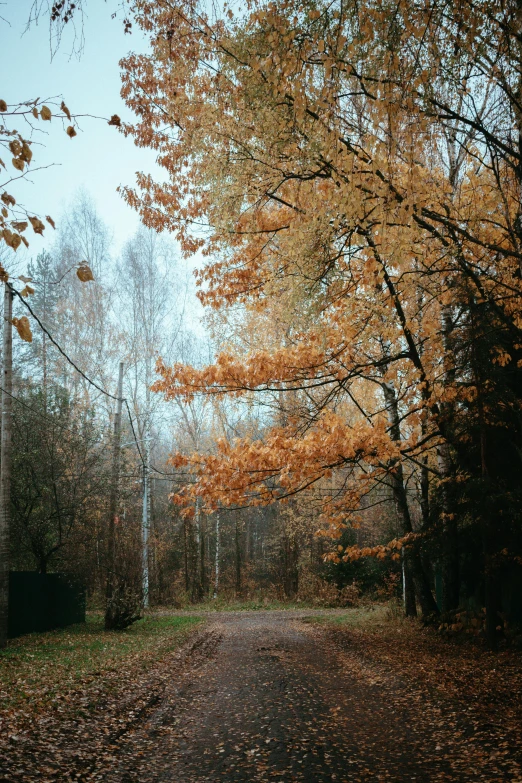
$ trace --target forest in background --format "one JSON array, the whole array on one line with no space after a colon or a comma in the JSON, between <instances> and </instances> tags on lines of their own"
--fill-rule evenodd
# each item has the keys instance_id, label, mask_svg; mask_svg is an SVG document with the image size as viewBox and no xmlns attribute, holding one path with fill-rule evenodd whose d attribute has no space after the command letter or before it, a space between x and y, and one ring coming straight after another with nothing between
<instances>
[{"instance_id":1,"label":"forest in background","mask_svg":"<svg viewBox=\"0 0 522 783\"><path fill-rule=\"evenodd\" d=\"M111 482L111 456L115 402L99 390L114 392L119 360L124 364L123 395L127 401L122 422L122 457L116 529L116 581L138 613L143 601L143 568L144 546L149 574L147 604L179 606L211 598L266 601L296 599L331 604L355 601L359 591L352 578L337 580L324 567L322 557L329 547L316 537L317 516L312 509L303 514L297 507L224 510L210 516L199 502L194 519L189 520L169 498L193 478L187 470L175 471L167 462L172 452L212 451L217 437L253 431L263 432L272 417L253 405L233 406L206 400L171 405L151 391L157 357L203 365L210 360L221 329L215 321L211 326L215 339L192 330L188 313L193 284L173 242L151 230L139 229L115 258L111 252L110 229L96 211L95 202L82 191L60 221L55 241L22 269L18 263L22 286L31 286L30 305L49 335L32 319L32 342L15 341L13 359L13 465L11 499L11 571L65 572L87 587L90 605L103 607L107 573L107 535ZM388 570L370 568L363 578L392 593L383 580ZM148 465L147 545L144 544L143 497L145 461ZM79 258L92 269L94 280L82 284L75 274ZM14 308L15 318L27 312L20 303ZM378 524L367 541L379 540ZM395 529L392 516L385 537ZM64 357L50 337L64 350Z\"/></svg>"}]
</instances>

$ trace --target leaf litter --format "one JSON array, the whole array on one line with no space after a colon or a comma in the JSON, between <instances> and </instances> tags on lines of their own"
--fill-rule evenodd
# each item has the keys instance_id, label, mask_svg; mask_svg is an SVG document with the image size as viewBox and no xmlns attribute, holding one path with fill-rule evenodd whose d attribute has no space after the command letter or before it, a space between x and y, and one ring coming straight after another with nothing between
<instances>
[{"instance_id":1,"label":"leaf litter","mask_svg":"<svg viewBox=\"0 0 522 783\"><path fill-rule=\"evenodd\" d=\"M372 781L521 781L521 702L522 668L519 654L508 650L494 656L474 645L449 642L409 622L354 627L333 622L327 617L306 619L302 611L215 614L204 628L199 627L182 647L167 649L152 639L120 656L107 655L104 663L80 676L75 686L63 678L47 684L25 681L25 699L19 690L15 706L3 713L0 765L10 764L5 781L68 781L116 783L247 781L253 783L312 783ZM29 644L25 655L37 655Z\"/></svg>"}]
</instances>

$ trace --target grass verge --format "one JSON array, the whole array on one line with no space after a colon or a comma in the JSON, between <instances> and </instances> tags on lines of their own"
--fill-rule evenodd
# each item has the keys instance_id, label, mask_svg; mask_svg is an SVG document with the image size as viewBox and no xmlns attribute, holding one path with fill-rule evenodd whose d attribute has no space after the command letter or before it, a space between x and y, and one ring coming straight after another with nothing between
<instances>
[{"instance_id":1,"label":"grass verge","mask_svg":"<svg viewBox=\"0 0 522 783\"><path fill-rule=\"evenodd\" d=\"M166 606L157 611L161 612L181 614L182 613L193 614L217 612L230 612L275 610L290 611L297 610L318 611L341 611L340 607L301 600L255 599L237 599L221 598L209 599L194 603L187 601L180 604Z\"/></svg>"},{"instance_id":2,"label":"grass verge","mask_svg":"<svg viewBox=\"0 0 522 783\"><path fill-rule=\"evenodd\" d=\"M187 604L177 611L197 612L248 611L273 610L284 610L304 608L311 608L309 605L293 601L282 601L275 599L268 600L258 599L244 599L232 600L217 598L199 602L196 604Z\"/></svg>"},{"instance_id":3,"label":"grass verge","mask_svg":"<svg viewBox=\"0 0 522 783\"><path fill-rule=\"evenodd\" d=\"M391 604L373 604L347 608L343 610L338 610L334 613L314 614L302 618L303 622L340 628L364 630L369 633L380 633L394 629L399 629L412 624L403 615L399 606Z\"/></svg>"},{"instance_id":4,"label":"grass verge","mask_svg":"<svg viewBox=\"0 0 522 783\"><path fill-rule=\"evenodd\" d=\"M119 671L146 670L167 654L179 647L202 618L190 616L148 616L122 632L106 632L103 628L103 617L98 614L90 614L86 623L46 633L32 634L10 640L6 649L0 651L0 701L3 711L23 711L40 713L60 699L69 700L76 692L90 687Z\"/></svg>"}]
</instances>

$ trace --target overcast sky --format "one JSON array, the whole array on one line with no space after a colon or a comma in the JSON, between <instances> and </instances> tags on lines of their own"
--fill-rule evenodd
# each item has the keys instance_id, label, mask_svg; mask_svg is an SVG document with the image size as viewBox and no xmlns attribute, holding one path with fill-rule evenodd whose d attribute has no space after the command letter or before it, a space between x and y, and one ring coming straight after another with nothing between
<instances>
[{"instance_id":1,"label":"overcast sky","mask_svg":"<svg viewBox=\"0 0 522 783\"><path fill-rule=\"evenodd\" d=\"M73 113L90 114L106 117L116 114L123 118L133 118L120 97L119 61L129 50L144 51L147 45L142 35L135 30L131 36L124 33L121 14L114 20L110 15L118 8L118 0L89 0L84 26L85 44L81 58L71 57L72 30L67 30L59 50L52 59L49 44L48 17L24 33L33 0L5 0L0 6L0 60L3 77L0 97L9 104L23 100L61 96ZM115 191L119 184L134 184L134 173L139 170L157 171L154 152L136 148L131 139L125 139L116 129L99 120L82 119L79 135L71 140L62 129L61 121L41 122L37 126L48 132L33 138L44 143L44 147L33 146L33 165L59 164L47 170L33 173L32 183L18 183L12 187L13 194L33 212L52 216L57 223L64 208L78 190L83 187L92 195L102 216L114 234L114 253L138 226L138 217ZM43 239L31 236L31 256L52 242L52 229L47 228Z\"/></svg>"},{"instance_id":2,"label":"overcast sky","mask_svg":"<svg viewBox=\"0 0 522 783\"><path fill-rule=\"evenodd\" d=\"M50 49L48 17L42 17L40 23L26 30L34 0L0 0L0 67L4 78L0 90L0 98L10 104L33 99L60 96L73 113L109 117L114 114L132 122L133 116L119 95L121 86L119 60L130 51L147 51L147 41L138 29L129 34L124 33L121 12L112 20L112 13L118 10L119 0L88 0L83 27L85 43L80 57L72 55L74 31L66 28L60 47L52 58ZM31 212L43 216L50 215L59 227L61 214L80 189L85 189L94 199L97 209L113 235L111 255L116 257L125 241L133 235L139 224L139 218L117 192L118 185L134 185L136 171L155 173L162 179L161 169L155 164L155 152L135 147L131 140L102 120L86 118L81 120L78 135L72 139L67 136L60 120L34 123L40 132L34 136L32 167L54 165L30 175L30 181L14 183L8 190ZM22 245L7 264L11 274L25 273L29 259L53 244L53 229L48 225L42 238L28 231L30 248L26 251ZM201 334L202 309L195 296L194 286L190 285L186 316L192 328ZM196 266L197 260L180 261L180 273ZM25 133L30 130L23 122L17 129Z\"/></svg>"}]
</instances>

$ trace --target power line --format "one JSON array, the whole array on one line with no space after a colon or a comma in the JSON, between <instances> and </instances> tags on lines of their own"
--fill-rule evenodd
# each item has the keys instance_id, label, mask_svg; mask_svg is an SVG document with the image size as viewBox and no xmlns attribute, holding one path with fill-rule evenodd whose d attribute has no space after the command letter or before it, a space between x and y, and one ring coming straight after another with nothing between
<instances>
[{"instance_id":1,"label":"power line","mask_svg":"<svg viewBox=\"0 0 522 783\"><path fill-rule=\"evenodd\" d=\"M142 463L145 468L145 461L140 448L138 439L135 430L128 401L125 397L123 401L125 404L129 419L135 444L139 454ZM168 478L175 478L179 476L186 475L181 473L169 473L161 470L149 463L149 469L159 474Z\"/></svg>"},{"instance_id":2,"label":"power line","mask_svg":"<svg viewBox=\"0 0 522 783\"><path fill-rule=\"evenodd\" d=\"M118 401L118 397L108 392L86 375L70 357L55 339L49 331L20 292L9 283L7 283L10 290L14 293L27 309L36 322L52 343L71 366L92 386L107 397L112 399ZM131 428L133 436L142 464L145 464L143 456L140 449L127 399L123 398L129 418Z\"/></svg>"},{"instance_id":3,"label":"power line","mask_svg":"<svg viewBox=\"0 0 522 783\"><path fill-rule=\"evenodd\" d=\"M27 309L43 331L70 365L92 386L106 396L118 402L118 397L108 392L87 376L67 354L62 348L32 309L31 307L24 297L8 282L6 284L14 295L15 294Z\"/></svg>"},{"instance_id":4,"label":"power line","mask_svg":"<svg viewBox=\"0 0 522 783\"><path fill-rule=\"evenodd\" d=\"M7 283L9 288L18 298L23 304L37 323L42 331L45 333L51 342L70 365L92 386L107 397L112 399L118 402L118 397L108 392L86 375L70 357L55 339L49 331L20 292L9 283ZM122 398L122 402L125 404L133 436L138 453L143 466L145 467L145 462L138 440L134 425L130 408L126 398ZM181 474L163 472L151 464L149 468L160 475L168 477L175 477Z\"/></svg>"},{"instance_id":5,"label":"power line","mask_svg":"<svg viewBox=\"0 0 522 783\"><path fill-rule=\"evenodd\" d=\"M6 393L10 397L17 403L37 416L46 420L64 430L72 431L72 429L69 425L63 424L47 414L37 410L15 395L6 391L1 385L0 388L0 392ZM128 406L127 400L123 397L123 401L126 405L132 430L132 434L142 462L144 461L139 446ZM152 470L164 476L173 478L186 474L178 473L167 473L158 469L153 466L149 466Z\"/></svg>"},{"instance_id":6,"label":"power line","mask_svg":"<svg viewBox=\"0 0 522 783\"><path fill-rule=\"evenodd\" d=\"M140 448L137 436L135 431L130 409L127 399L123 397L123 401L125 405L128 415L134 441L143 466L145 467L145 461Z\"/></svg>"},{"instance_id":7,"label":"power line","mask_svg":"<svg viewBox=\"0 0 522 783\"><path fill-rule=\"evenodd\" d=\"M61 430L67 431L72 433L75 430L70 425L62 423L55 418L34 408L25 402L25 401L13 394L8 392L0 385L0 392L7 394L11 398L20 405L37 416L40 419L44 419L46 420Z\"/></svg>"},{"instance_id":8,"label":"power line","mask_svg":"<svg viewBox=\"0 0 522 783\"><path fill-rule=\"evenodd\" d=\"M36 415L43 418L56 423L54 419L46 414L41 413L21 399L0 386L0 392L7 394L11 398L22 406ZM60 425L64 428L67 428L66 425Z\"/></svg>"},{"instance_id":9,"label":"power line","mask_svg":"<svg viewBox=\"0 0 522 783\"><path fill-rule=\"evenodd\" d=\"M174 477L182 475L186 475L187 474L179 473L168 473L160 470L155 467L155 466L151 465L150 468L157 473L163 476L170 477Z\"/></svg>"}]
</instances>

